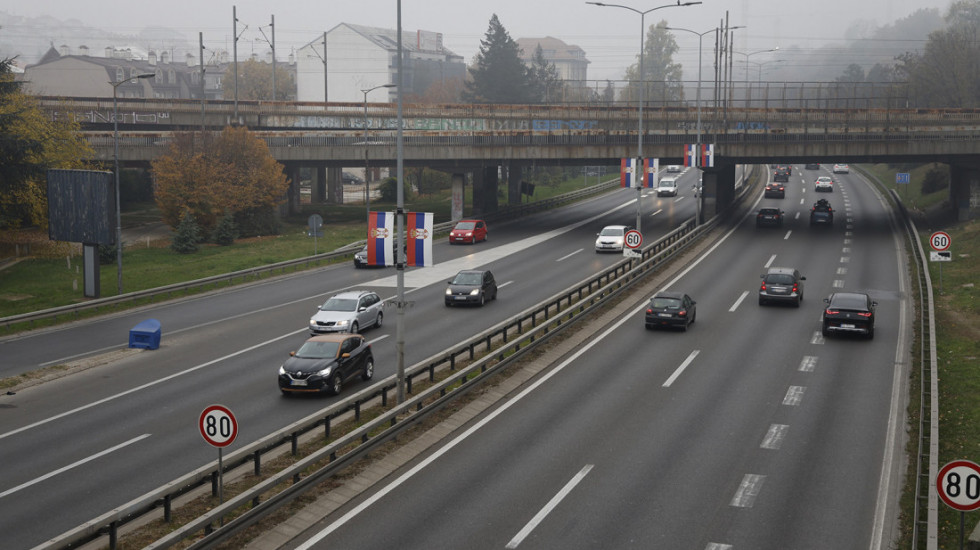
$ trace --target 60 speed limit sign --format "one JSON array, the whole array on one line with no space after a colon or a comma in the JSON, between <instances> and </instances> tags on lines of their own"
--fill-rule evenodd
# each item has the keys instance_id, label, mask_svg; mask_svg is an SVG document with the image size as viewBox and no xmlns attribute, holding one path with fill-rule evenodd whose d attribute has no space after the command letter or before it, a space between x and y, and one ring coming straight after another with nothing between
<instances>
[{"instance_id":1,"label":"60 speed limit sign","mask_svg":"<svg viewBox=\"0 0 980 550\"><path fill-rule=\"evenodd\" d=\"M213 446L221 448L229 445L236 439L238 431L237 421L231 411L227 408L221 405L211 405L202 412L199 419L199 426L201 435L207 442Z\"/></svg>"},{"instance_id":2,"label":"60 speed limit sign","mask_svg":"<svg viewBox=\"0 0 980 550\"><path fill-rule=\"evenodd\" d=\"M938 231L931 234L930 239L930 244L934 251L947 251L951 245L951 236L947 233L942 231Z\"/></svg>"},{"instance_id":3,"label":"60 speed limit sign","mask_svg":"<svg viewBox=\"0 0 980 550\"><path fill-rule=\"evenodd\" d=\"M972 511L980 508L980 466L970 461L964 460L957 460L946 464L940 471L936 482L939 497L949 506L963 512Z\"/></svg>"},{"instance_id":4,"label":"60 speed limit sign","mask_svg":"<svg viewBox=\"0 0 980 550\"><path fill-rule=\"evenodd\" d=\"M624 243L627 248L634 249L638 248L642 243L642 236L640 232L634 229L626 231L624 238Z\"/></svg>"}]
</instances>

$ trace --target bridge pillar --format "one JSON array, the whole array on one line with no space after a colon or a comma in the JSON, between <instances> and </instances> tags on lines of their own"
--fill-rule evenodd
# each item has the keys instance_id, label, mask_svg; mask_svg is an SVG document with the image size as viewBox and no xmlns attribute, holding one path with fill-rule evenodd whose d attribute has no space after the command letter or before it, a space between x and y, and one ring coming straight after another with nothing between
<instances>
[{"instance_id":1,"label":"bridge pillar","mask_svg":"<svg viewBox=\"0 0 980 550\"><path fill-rule=\"evenodd\" d=\"M332 204L344 204L344 191L342 177L342 167L327 167L326 172L327 201Z\"/></svg>"},{"instance_id":2,"label":"bridge pillar","mask_svg":"<svg viewBox=\"0 0 980 550\"><path fill-rule=\"evenodd\" d=\"M315 165L311 171L311 204L317 204L325 202L326 192L326 165Z\"/></svg>"},{"instance_id":3,"label":"bridge pillar","mask_svg":"<svg viewBox=\"0 0 980 550\"><path fill-rule=\"evenodd\" d=\"M526 163L511 160L507 165L507 204L512 206L521 204L522 200L521 185L523 173L523 168Z\"/></svg>"},{"instance_id":4,"label":"bridge pillar","mask_svg":"<svg viewBox=\"0 0 980 550\"><path fill-rule=\"evenodd\" d=\"M957 221L966 221L974 217L974 206L980 206L980 169L973 165L950 164L950 202L955 213Z\"/></svg>"},{"instance_id":5,"label":"bridge pillar","mask_svg":"<svg viewBox=\"0 0 980 550\"><path fill-rule=\"evenodd\" d=\"M280 215L291 215L299 212L301 203L300 176L300 169L299 165L291 164L284 166L284 171L289 181L289 186L286 191L286 201L283 208L280 209Z\"/></svg>"},{"instance_id":6,"label":"bridge pillar","mask_svg":"<svg viewBox=\"0 0 980 550\"><path fill-rule=\"evenodd\" d=\"M499 181L497 164L489 166L484 166L474 173L473 212L474 215L480 214L480 215L496 211L498 207L497 194Z\"/></svg>"},{"instance_id":7,"label":"bridge pillar","mask_svg":"<svg viewBox=\"0 0 980 550\"><path fill-rule=\"evenodd\" d=\"M464 207L465 203L465 174L461 173L453 173L451 177L451 194L452 198L451 207L451 221L457 221L463 218Z\"/></svg>"}]
</instances>

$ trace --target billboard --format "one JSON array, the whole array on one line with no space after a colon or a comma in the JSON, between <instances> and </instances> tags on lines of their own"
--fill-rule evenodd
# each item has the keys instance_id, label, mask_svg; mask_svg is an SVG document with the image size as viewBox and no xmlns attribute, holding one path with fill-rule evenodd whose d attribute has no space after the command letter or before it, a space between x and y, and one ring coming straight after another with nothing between
<instances>
[{"instance_id":1,"label":"billboard","mask_svg":"<svg viewBox=\"0 0 980 550\"><path fill-rule=\"evenodd\" d=\"M49 217L49 238L53 240L105 245L115 245L115 198L113 172L84 170L49 170L47 180L48 213Z\"/></svg>"}]
</instances>

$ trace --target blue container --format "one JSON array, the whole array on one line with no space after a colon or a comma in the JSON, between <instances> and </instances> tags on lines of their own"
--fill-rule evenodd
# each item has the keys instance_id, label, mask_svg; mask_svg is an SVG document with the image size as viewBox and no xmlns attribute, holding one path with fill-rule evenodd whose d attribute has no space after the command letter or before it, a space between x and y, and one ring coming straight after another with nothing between
<instances>
[{"instance_id":1,"label":"blue container","mask_svg":"<svg viewBox=\"0 0 980 550\"><path fill-rule=\"evenodd\" d=\"M131 329L129 336L129 348L134 348L155 349L159 348L161 339L161 325L159 321L155 319L149 319L141 322Z\"/></svg>"}]
</instances>

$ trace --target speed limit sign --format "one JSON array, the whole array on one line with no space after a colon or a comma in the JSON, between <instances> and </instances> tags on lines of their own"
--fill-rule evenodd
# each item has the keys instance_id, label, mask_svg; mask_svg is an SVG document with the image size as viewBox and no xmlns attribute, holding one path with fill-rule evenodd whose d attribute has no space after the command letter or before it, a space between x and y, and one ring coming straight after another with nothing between
<instances>
[{"instance_id":1,"label":"speed limit sign","mask_svg":"<svg viewBox=\"0 0 980 550\"><path fill-rule=\"evenodd\" d=\"M199 419L199 427L201 435L207 442L213 446L221 448L229 445L236 439L238 431L237 422L232 412L227 408L221 405L211 405L202 412Z\"/></svg>"},{"instance_id":2,"label":"speed limit sign","mask_svg":"<svg viewBox=\"0 0 980 550\"><path fill-rule=\"evenodd\" d=\"M936 481L938 494L947 505L962 512L972 511L980 508L980 466L973 462L965 460L957 460L946 464L940 471Z\"/></svg>"},{"instance_id":3,"label":"speed limit sign","mask_svg":"<svg viewBox=\"0 0 980 550\"><path fill-rule=\"evenodd\" d=\"M934 251L944 251L948 250L951 244L951 238L948 233L941 231L936 231L930 237L930 244Z\"/></svg>"},{"instance_id":4,"label":"speed limit sign","mask_svg":"<svg viewBox=\"0 0 980 550\"><path fill-rule=\"evenodd\" d=\"M637 230L633 229L627 231L624 236L624 243L626 247L631 249L635 249L641 246L642 242L642 234Z\"/></svg>"}]
</instances>

